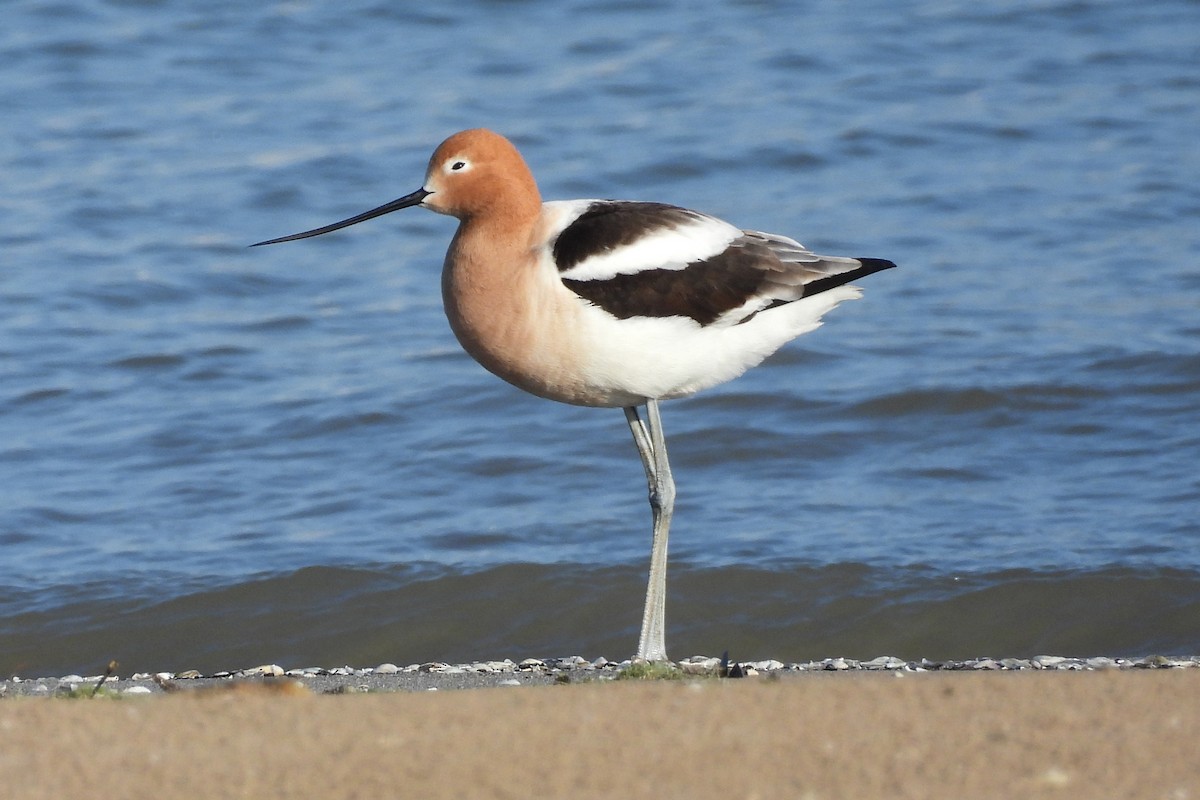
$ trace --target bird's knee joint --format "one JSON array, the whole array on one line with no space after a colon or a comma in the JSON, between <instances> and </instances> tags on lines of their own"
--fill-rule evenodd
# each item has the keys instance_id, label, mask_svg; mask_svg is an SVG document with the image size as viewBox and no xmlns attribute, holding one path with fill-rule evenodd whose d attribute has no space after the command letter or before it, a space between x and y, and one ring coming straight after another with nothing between
<instances>
[{"instance_id":1,"label":"bird's knee joint","mask_svg":"<svg viewBox=\"0 0 1200 800\"><path fill-rule=\"evenodd\" d=\"M655 487L650 489L649 494L649 502L653 510L660 510L674 506L675 492L673 487Z\"/></svg>"}]
</instances>

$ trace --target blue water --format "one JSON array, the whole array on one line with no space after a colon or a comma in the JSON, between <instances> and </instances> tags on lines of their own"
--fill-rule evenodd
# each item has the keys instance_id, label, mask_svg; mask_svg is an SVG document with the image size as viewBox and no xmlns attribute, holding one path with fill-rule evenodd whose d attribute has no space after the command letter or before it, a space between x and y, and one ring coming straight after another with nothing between
<instances>
[{"instance_id":1,"label":"blue water","mask_svg":"<svg viewBox=\"0 0 1200 800\"><path fill-rule=\"evenodd\" d=\"M1200 652L1200 10L1194 2L655 3L567 2L179 4L71 1L6 4L0 50L0 674L83 671L118 657L127 667L173 668L539 655L627 656L636 635L650 531L643 476L620 412L564 407L524 395L486 373L458 349L441 312L438 272L454 221L414 209L312 241L248 250L248 243L338 220L418 188L430 150L454 130L484 125L508 134L526 154L546 198L603 197L668 201L797 238L816 251L893 259L901 268L864 280L865 296L740 380L663 409L680 494L673 534L667 639L673 656L702 652L764 657L1017 655L1043 650Z\"/></svg>"}]
</instances>

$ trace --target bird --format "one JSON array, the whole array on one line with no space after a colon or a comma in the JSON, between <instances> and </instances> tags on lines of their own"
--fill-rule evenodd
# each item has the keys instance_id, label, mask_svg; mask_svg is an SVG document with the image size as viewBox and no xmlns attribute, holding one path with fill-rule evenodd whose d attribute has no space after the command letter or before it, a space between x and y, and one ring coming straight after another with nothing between
<instances>
[{"instance_id":1,"label":"bird","mask_svg":"<svg viewBox=\"0 0 1200 800\"><path fill-rule=\"evenodd\" d=\"M820 256L789 237L741 228L710 215L665 203L595 199L543 201L530 167L509 138L480 127L452 134L432 152L420 189L376 208L331 224L252 245L270 245L322 235L409 207L420 207L459 219L440 274L442 297L450 327L465 351L494 375L536 396L573 405L622 409L645 471L652 517L651 560L636 662L667 662L665 610L668 537L676 494L659 407L660 401L686 397L739 376L791 340L819 326L823 315L844 301L862 296L850 282L897 265L887 259Z\"/></svg>"}]
</instances>

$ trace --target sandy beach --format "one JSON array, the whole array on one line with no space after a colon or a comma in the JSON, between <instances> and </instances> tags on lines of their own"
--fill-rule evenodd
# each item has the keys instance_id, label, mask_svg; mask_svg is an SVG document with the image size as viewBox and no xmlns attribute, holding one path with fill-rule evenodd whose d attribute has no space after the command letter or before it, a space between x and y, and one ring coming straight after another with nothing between
<instances>
[{"instance_id":1,"label":"sandy beach","mask_svg":"<svg viewBox=\"0 0 1200 800\"><path fill-rule=\"evenodd\" d=\"M1200 798L1200 670L1151 671L810 675L781 679L661 681L332 696L250 689L92 700L9 698L0 702L0 784L9 798L252 798L617 796L710 798L961 797L1065 797Z\"/></svg>"}]
</instances>

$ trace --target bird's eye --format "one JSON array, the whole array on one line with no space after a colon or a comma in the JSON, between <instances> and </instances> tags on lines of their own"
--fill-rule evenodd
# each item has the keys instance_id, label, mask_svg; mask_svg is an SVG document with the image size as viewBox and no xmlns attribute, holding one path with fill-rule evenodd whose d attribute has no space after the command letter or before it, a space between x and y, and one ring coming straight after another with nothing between
<instances>
[{"instance_id":1,"label":"bird's eye","mask_svg":"<svg viewBox=\"0 0 1200 800\"><path fill-rule=\"evenodd\" d=\"M464 169L468 164L464 161L459 160L453 163L450 168L453 171L460 171Z\"/></svg>"}]
</instances>

